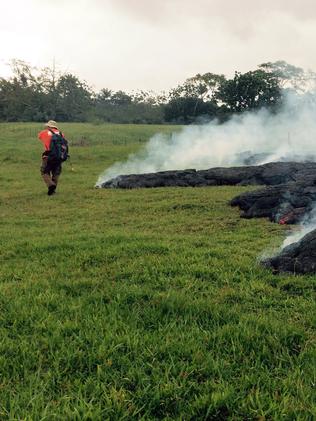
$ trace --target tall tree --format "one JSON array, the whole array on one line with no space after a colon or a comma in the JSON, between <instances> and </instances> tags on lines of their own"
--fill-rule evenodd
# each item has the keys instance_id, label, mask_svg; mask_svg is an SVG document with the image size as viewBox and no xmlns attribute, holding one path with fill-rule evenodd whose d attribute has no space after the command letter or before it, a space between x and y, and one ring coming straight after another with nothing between
<instances>
[{"instance_id":1,"label":"tall tree","mask_svg":"<svg viewBox=\"0 0 316 421\"><path fill-rule=\"evenodd\" d=\"M279 85L278 78L273 73L269 73L259 69L260 70L251 71L244 74L236 72L233 79L225 81L217 95L218 99L223 102L230 112L241 112L241 111L257 109L263 107L272 107L277 105L281 102L282 96L281 90Z\"/></svg>"},{"instance_id":2,"label":"tall tree","mask_svg":"<svg viewBox=\"0 0 316 421\"><path fill-rule=\"evenodd\" d=\"M57 83L56 89L58 96L56 116L60 121L85 121L89 108L92 104L92 98L93 94L90 88L85 82L81 82L77 77L71 74L65 74L60 77Z\"/></svg>"},{"instance_id":3,"label":"tall tree","mask_svg":"<svg viewBox=\"0 0 316 421\"><path fill-rule=\"evenodd\" d=\"M218 109L217 104L211 101L204 101L201 99L194 97L174 97L165 105L165 109L164 113L166 122L172 122L188 124L196 121L201 119L201 117L209 118L216 116L217 110Z\"/></svg>"},{"instance_id":4,"label":"tall tree","mask_svg":"<svg viewBox=\"0 0 316 421\"><path fill-rule=\"evenodd\" d=\"M221 87L225 80L225 76L212 73L206 73L204 74L198 74L193 77L189 78L182 84L171 90L170 95L170 99L165 108L165 115L166 121L176 121L188 123L192 122L198 119L201 115L211 117L215 117L218 109L217 99L217 95Z\"/></svg>"},{"instance_id":5,"label":"tall tree","mask_svg":"<svg viewBox=\"0 0 316 421\"><path fill-rule=\"evenodd\" d=\"M280 60L281 61L263 63L259 65L259 69L274 75L277 79L281 88L284 89L292 89L299 92L304 92L313 88L315 89L316 83L316 74L310 70L306 71L301 68Z\"/></svg>"}]
</instances>

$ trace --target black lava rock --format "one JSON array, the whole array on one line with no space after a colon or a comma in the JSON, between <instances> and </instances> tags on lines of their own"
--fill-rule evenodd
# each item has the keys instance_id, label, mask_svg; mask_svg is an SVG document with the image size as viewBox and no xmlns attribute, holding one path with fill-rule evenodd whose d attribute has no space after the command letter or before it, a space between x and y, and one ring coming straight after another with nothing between
<instances>
[{"instance_id":1,"label":"black lava rock","mask_svg":"<svg viewBox=\"0 0 316 421\"><path fill-rule=\"evenodd\" d=\"M302 238L301 240L284 248L280 254L270 259L265 260L263 263L266 267L271 268L275 273L286 272L301 274L311 274L316 273L316 230L313 230Z\"/></svg>"},{"instance_id":2,"label":"black lava rock","mask_svg":"<svg viewBox=\"0 0 316 421\"><path fill-rule=\"evenodd\" d=\"M306 177L305 181L301 180L297 182L292 182L275 186L268 186L266 188L244 193L234 198L231 202L231 206L237 206L243 211L241 216L245 218L263 217L267 217L272 221L284 224L298 223L305 214L309 213L312 209L316 200L316 173L310 177Z\"/></svg>"},{"instance_id":3,"label":"black lava rock","mask_svg":"<svg viewBox=\"0 0 316 421\"><path fill-rule=\"evenodd\" d=\"M173 171L166 171L154 173L142 174L121 175L102 184L101 188L120 188L124 189L143 188L166 187L189 187L231 185L276 185L304 179L306 173L316 173L316 163L276 162L278 163L270 163L258 166L248 166L225 168L221 167L204 170L197 170L193 169Z\"/></svg>"},{"instance_id":4,"label":"black lava rock","mask_svg":"<svg viewBox=\"0 0 316 421\"><path fill-rule=\"evenodd\" d=\"M231 185L265 185L264 188L240 194L231 201L231 206L238 206L242 211L241 216L246 218L267 217L272 221L284 224L292 224L299 223L303 217L313 209L316 199L316 162L299 163L295 162L279 162L262 165L226 168L216 168L198 171L193 169L180 171L168 171L146 174L122 175L102 184L102 188L124 188L122 189L161 187L188 187ZM306 274L311 273L316 273L316 230L308 234L300 241L287 247L277 256L265 261L264 265L272 269L276 272L286 272Z\"/></svg>"}]
</instances>

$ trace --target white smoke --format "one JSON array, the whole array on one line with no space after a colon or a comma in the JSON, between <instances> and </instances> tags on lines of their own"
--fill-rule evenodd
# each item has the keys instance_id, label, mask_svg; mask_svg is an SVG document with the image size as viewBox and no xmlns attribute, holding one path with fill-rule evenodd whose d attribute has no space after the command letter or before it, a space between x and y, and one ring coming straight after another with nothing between
<instances>
[{"instance_id":1,"label":"white smoke","mask_svg":"<svg viewBox=\"0 0 316 421\"><path fill-rule=\"evenodd\" d=\"M206 169L217 166L245 165L245 156L256 155L261 158L255 164L260 164L282 160L299 160L316 156L316 96L309 94L303 96L293 95L288 95L281 111L272 114L265 110L240 114L235 116L225 123L212 122L202 125L189 126L171 135L158 134L151 138L143 150L138 153L130 155L127 161L115 163L99 176L96 186L100 186L103 183L119 175L154 172L166 170L178 170L191 168L198 169Z\"/></svg>"},{"instance_id":2,"label":"white smoke","mask_svg":"<svg viewBox=\"0 0 316 421\"><path fill-rule=\"evenodd\" d=\"M297 230L289 235L287 237L284 241L281 247L281 250L290 245L299 241L307 234L313 230L316 229L316 204L314 204L312 211L307 215L304 218Z\"/></svg>"}]
</instances>

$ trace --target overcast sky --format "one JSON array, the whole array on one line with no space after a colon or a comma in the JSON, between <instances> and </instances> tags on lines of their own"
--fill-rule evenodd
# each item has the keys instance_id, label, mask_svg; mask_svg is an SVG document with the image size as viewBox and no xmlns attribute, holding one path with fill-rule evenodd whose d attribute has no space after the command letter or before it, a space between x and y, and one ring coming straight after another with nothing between
<instances>
[{"instance_id":1,"label":"overcast sky","mask_svg":"<svg viewBox=\"0 0 316 421\"><path fill-rule=\"evenodd\" d=\"M211 72L232 75L235 70L246 71L265 61L285 60L292 64L316 71L316 0L228 0L27 0L0 0L1 9L0 42L0 76L7 75L5 63L12 58L19 58L38 66L52 66L54 57L61 70L72 71L97 89L104 87L123 90L150 89L157 91L169 89L196 73Z\"/></svg>"}]
</instances>

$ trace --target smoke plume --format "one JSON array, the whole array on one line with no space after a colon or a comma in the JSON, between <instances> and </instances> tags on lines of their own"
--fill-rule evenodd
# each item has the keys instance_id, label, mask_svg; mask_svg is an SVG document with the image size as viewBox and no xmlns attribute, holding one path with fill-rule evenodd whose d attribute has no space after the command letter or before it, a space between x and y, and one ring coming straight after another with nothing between
<instances>
[{"instance_id":1,"label":"smoke plume","mask_svg":"<svg viewBox=\"0 0 316 421\"><path fill-rule=\"evenodd\" d=\"M312 231L316 229L316 205L315 203L312 210L309 214L305 216L297 230L286 237L281 247L281 251L282 250L286 247L301 240L305 235Z\"/></svg>"},{"instance_id":2,"label":"smoke plume","mask_svg":"<svg viewBox=\"0 0 316 421\"><path fill-rule=\"evenodd\" d=\"M167 170L196 169L205 169L218 166L244 165L248 163L259 164L284 160L291 160L300 161L308 159L313 160L316 156L316 97L310 94L304 96L288 95L281 110L275 114L263 109L257 112L250 112L232 117L229 121L223 124L213 121L207 124L189 126L170 135L158 134L152 137L144 149L138 153L130 155L127 161L115 163L99 176L96 186L122 174L148 173Z\"/></svg>"}]
</instances>

